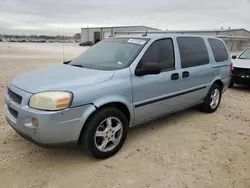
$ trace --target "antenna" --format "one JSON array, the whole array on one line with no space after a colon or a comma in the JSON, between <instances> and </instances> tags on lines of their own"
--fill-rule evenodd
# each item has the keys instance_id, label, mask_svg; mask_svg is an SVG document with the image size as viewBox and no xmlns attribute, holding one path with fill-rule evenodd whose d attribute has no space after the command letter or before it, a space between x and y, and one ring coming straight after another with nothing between
<instances>
[{"instance_id":1,"label":"antenna","mask_svg":"<svg viewBox=\"0 0 250 188\"><path fill-rule=\"evenodd\" d=\"M146 32L141 36L147 36L148 30L146 30Z\"/></svg>"},{"instance_id":2,"label":"antenna","mask_svg":"<svg viewBox=\"0 0 250 188\"><path fill-rule=\"evenodd\" d=\"M64 21L62 21L62 27L63 41L62 40L63 45L62 43L63 56L62 59L63 57L63 62L65 62L64 55Z\"/></svg>"}]
</instances>

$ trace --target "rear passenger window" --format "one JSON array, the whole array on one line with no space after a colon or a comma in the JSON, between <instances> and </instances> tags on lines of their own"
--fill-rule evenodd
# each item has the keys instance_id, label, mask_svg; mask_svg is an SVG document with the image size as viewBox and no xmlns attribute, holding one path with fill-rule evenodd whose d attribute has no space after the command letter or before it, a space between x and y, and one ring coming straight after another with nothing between
<instances>
[{"instance_id":1,"label":"rear passenger window","mask_svg":"<svg viewBox=\"0 0 250 188\"><path fill-rule=\"evenodd\" d=\"M148 49L144 55L142 59L142 63L145 62L155 63L159 63L161 67L161 70L166 70L173 69L175 68L175 64L174 51L172 39L160 39L162 40L155 41Z\"/></svg>"},{"instance_id":2,"label":"rear passenger window","mask_svg":"<svg viewBox=\"0 0 250 188\"><path fill-rule=\"evenodd\" d=\"M179 37L178 36L177 41L179 48L180 53L181 63L182 68L186 68L191 67L203 65L209 63L209 58L207 49L205 43L203 39L199 37Z\"/></svg>"},{"instance_id":3,"label":"rear passenger window","mask_svg":"<svg viewBox=\"0 0 250 188\"><path fill-rule=\"evenodd\" d=\"M216 62L220 62L228 60L229 57L228 54L227 50L225 46L222 41L215 39L209 38L208 41L211 47L214 57Z\"/></svg>"}]
</instances>

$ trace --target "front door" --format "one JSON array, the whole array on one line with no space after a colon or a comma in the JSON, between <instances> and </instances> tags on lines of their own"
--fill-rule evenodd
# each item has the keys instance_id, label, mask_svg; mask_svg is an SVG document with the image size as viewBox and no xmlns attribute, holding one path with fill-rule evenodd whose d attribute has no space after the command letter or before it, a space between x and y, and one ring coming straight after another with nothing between
<instances>
[{"instance_id":1,"label":"front door","mask_svg":"<svg viewBox=\"0 0 250 188\"><path fill-rule=\"evenodd\" d=\"M162 70L160 74L153 75L135 76L134 73L132 77L133 93L133 98L135 113L135 124L145 121L169 112L178 108L183 104L179 104L179 97L172 97L176 92L180 91L180 83L181 85L180 76L181 70L175 67L179 64L175 61L177 61L175 57L175 52L173 44L173 39L169 38L158 40L151 44L151 45L145 53L138 65L140 67L143 63L147 62L154 63L159 63Z\"/></svg>"}]
</instances>

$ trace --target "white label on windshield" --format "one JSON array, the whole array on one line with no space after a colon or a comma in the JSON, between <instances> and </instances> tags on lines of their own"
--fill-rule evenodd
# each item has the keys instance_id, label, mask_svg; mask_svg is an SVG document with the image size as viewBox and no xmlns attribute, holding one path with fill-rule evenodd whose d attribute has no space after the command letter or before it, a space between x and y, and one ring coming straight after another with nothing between
<instances>
[{"instance_id":1,"label":"white label on windshield","mask_svg":"<svg viewBox=\"0 0 250 188\"><path fill-rule=\"evenodd\" d=\"M123 63L119 61L118 60L117 64L122 65Z\"/></svg>"},{"instance_id":2,"label":"white label on windshield","mask_svg":"<svg viewBox=\"0 0 250 188\"><path fill-rule=\"evenodd\" d=\"M131 43L138 44L142 45L145 44L146 41L137 39L130 39L126 42Z\"/></svg>"}]
</instances>

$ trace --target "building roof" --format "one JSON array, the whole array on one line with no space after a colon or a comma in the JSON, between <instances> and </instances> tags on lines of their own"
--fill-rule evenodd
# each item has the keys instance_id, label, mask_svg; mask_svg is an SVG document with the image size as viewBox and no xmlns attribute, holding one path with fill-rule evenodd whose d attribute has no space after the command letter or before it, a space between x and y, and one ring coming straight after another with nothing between
<instances>
[{"instance_id":1,"label":"building roof","mask_svg":"<svg viewBox=\"0 0 250 188\"><path fill-rule=\"evenodd\" d=\"M240 31L242 30L247 32L250 33L250 31L247 30L243 28L240 28L236 29L217 29L203 30L166 30L166 32L178 32L176 33L181 32L193 32L195 33L198 32L196 33L201 32L220 32L235 31Z\"/></svg>"},{"instance_id":2,"label":"building roof","mask_svg":"<svg viewBox=\"0 0 250 188\"><path fill-rule=\"evenodd\" d=\"M216 35L216 37L226 39L240 40L250 40L250 37L235 36L221 35Z\"/></svg>"},{"instance_id":3,"label":"building roof","mask_svg":"<svg viewBox=\"0 0 250 188\"><path fill-rule=\"evenodd\" d=\"M168 36L166 37L173 36L198 36L207 37L209 38L214 37L224 39L235 40L246 41L250 40L250 37L235 36L223 35L207 35L191 34L172 33L162 32L148 32L148 35L146 36L142 36L143 32L135 32L130 35L125 35L127 34L117 36L113 36L117 38L122 37L127 37L129 38L134 37L138 37L138 38L142 37L147 38L151 38L161 36ZM117 32L120 33L124 33L122 32Z\"/></svg>"},{"instance_id":4,"label":"building roof","mask_svg":"<svg viewBox=\"0 0 250 188\"><path fill-rule=\"evenodd\" d=\"M242 30L247 32L250 33L250 31L249 31L245 29L241 28L239 29L217 29L211 30L213 29L209 30L160 30L158 29L157 31L153 31L153 32L166 33L184 33L188 32L193 33L199 33L214 32L221 32L236 31L240 31ZM137 32L142 32L140 31L117 31L120 32L132 32L136 33Z\"/></svg>"},{"instance_id":5,"label":"building roof","mask_svg":"<svg viewBox=\"0 0 250 188\"><path fill-rule=\"evenodd\" d=\"M102 29L107 28L129 28L142 27L152 30L159 30L159 29L151 27L140 25L136 25L132 26L115 26L101 27L86 27L81 29L87 29L88 28L93 29L104 28Z\"/></svg>"},{"instance_id":6,"label":"building roof","mask_svg":"<svg viewBox=\"0 0 250 188\"><path fill-rule=\"evenodd\" d=\"M195 34L204 33L202 34L207 33L216 32L216 35L213 35L220 38L236 39L239 40L250 40L250 31L247 30L242 28L243 29L232 29L208 30L155 30L157 31L153 30L147 32L150 34L176 34L174 33L181 34L185 34L190 33ZM228 35L222 32L230 32L232 31L244 31L249 33L249 36L245 36L237 35L230 34ZM139 34L143 33L143 31L117 31L116 34L118 33L120 34L124 33Z\"/></svg>"}]
</instances>

